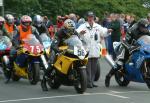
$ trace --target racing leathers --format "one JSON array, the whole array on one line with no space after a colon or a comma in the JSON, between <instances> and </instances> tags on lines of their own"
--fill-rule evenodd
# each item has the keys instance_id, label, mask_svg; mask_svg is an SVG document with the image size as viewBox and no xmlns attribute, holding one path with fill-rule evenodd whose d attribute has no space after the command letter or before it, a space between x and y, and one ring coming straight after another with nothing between
<instances>
[{"instance_id":1,"label":"racing leathers","mask_svg":"<svg viewBox=\"0 0 150 103\"><path fill-rule=\"evenodd\" d=\"M129 29L126 35L126 37L125 41L122 41L120 46L119 47L117 57L115 61L115 65L116 64L109 72L106 76L105 81L105 86L108 87L109 87L110 83L110 81L111 77L115 74L116 70L117 72L120 68L121 70L121 68L128 59L129 56L133 54L132 53L138 49L139 49L140 46L135 42L142 36L145 35L150 35L150 32L146 32L140 31L138 24L137 22L136 24L135 24L130 28Z\"/></svg>"},{"instance_id":2,"label":"racing leathers","mask_svg":"<svg viewBox=\"0 0 150 103\"><path fill-rule=\"evenodd\" d=\"M50 63L49 68L44 71L45 72L43 78L43 80L41 82L41 86L43 91L48 91L46 84L46 80L49 76L50 71L51 73L52 67L51 65L55 62L57 54L58 53L62 52L59 50L59 46L63 46L64 45L64 41L69 38L72 34L74 35L78 35L78 34L75 30L73 33L69 33L67 29L66 28L62 28L56 33L55 38L52 43L51 46L51 50L50 61L49 59Z\"/></svg>"}]
</instances>

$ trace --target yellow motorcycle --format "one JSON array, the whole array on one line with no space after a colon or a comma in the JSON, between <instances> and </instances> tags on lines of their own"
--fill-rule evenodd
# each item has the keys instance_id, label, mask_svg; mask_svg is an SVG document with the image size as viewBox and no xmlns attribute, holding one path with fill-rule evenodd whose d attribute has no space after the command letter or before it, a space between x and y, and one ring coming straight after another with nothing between
<instances>
[{"instance_id":1,"label":"yellow motorcycle","mask_svg":"<svg viewBox=\"0 0 150 103\"><path fill-rule=\"evenodd\" d=\"M29 79L30 83L35 85L39 81L40 75L40 66L41 64L39 63L43 63L43 65L46 69L48 67L48 63L47 65L46 60L43 54L44 53L43 48L43 47L40 43L38 39L36 39L36 37L32 34L28 36L27 39L22 40L23 43L22 43L20 47L17 51L17 55L15 60L14 63L14 67L12 73L12 80L17 81L21 80L20 79L20 78L24 78Z\"/></svg>"},{"instance_id":2,"label":"yellow motorcycle","mask_svg":"<svg viewBox=\"0 0 150 103\"><path fill-rule=\"evenodd\" d=\"M52 69L50 73L50 77L47 81L49 86L53 89L58 89L61 85L62 84L68 86L74 86L74 87L78 94L79 93L84 93L87 87L87 78L86 69L86 65L88 61L88 53L83 46L81 40L75 35L74 35L69 38L70 39L65 40L65 42L66 46L62 46L58 48L63 52L57 55L57 59L53 65L52 64Z\"/></svg>"}]
</instances>

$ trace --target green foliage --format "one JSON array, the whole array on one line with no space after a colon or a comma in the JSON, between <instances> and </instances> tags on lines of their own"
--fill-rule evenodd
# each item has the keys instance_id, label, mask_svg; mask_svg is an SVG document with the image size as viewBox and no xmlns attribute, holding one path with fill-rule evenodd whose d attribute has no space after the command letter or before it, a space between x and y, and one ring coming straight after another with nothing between
<instances>
[{"instance_id":1,"label":"green foliage","mask_svg":"<svg viewBox=\"0 0 150 103\"><path fill-rule=\"evenodd\" d=\"M15 14L19 16L20 15L26 14L30 15L37 14L45 15L55 17L58 15L64 15L69 13L74 12L82 16L84 16L85 13L90 10L95 12L97 16L101 17L102 16L103 16L106 11L112 13L112 12L117 13L131 13L136 15L139 17L144 17L149 12L150 8L146 8L141 4L150 4L150 0L4 0L5 10L6 12L4 13L11 13Z\"/></svg>"}]
</instances>

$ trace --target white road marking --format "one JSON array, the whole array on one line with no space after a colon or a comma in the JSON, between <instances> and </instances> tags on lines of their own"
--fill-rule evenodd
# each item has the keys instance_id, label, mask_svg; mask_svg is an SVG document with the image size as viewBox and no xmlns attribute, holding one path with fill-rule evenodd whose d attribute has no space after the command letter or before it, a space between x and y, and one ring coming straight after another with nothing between
<instances>
[{"instance_id":1,"label":"white road marking","mask_svg":"<svg viewBox=\"0 0 150 103\"><path fill-rule=\"evenodd\" d=\"M130 98L128 97L127 97L119 95L108 93L105 94L111 96L112 96L124 99Z\"/></svg>"},{"instance_id":2,"label":"white road marking","mask_svg":"<svg viewBox=\"0 0 150 103\"><path fill-rule=\"evenodd\" d=\"M120 98L128 99L130 97L128 97L117 95L116 94L132 93L133 93L137 92L135 93L139 92L137 93L148 92L150 91L131 91L123 92L119 92L115 91L117 92L112 94L112 92L102 93L86 93L82 94L70 95L54 96L48 97L41 97L31 98L19 99L5 100L1 100L0 103L16 102L23 101L30 101L35 100L50 99L63 98L72 97L85 96L100 95L107 95L114 96Z\"/></svg>"},{"instance_id":3,"label":"white road marking","mask_svg":"<svg viewBox=\"0 0 150 103\"><path fill-rule=\"evenodd\" d=\"M112 93L122 93L118 91L115 91L111 90Z\"/></svg>"}]
</instances>

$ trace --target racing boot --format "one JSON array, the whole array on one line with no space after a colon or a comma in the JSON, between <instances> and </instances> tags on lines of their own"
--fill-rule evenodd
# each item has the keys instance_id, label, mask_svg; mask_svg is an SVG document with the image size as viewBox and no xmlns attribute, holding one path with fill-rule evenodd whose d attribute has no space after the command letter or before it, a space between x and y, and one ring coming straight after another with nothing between
<instances>
[{"instance_id":1,"label":"racing boot","mask_svg":"<svg viewBox=\"0 0 150 103\"><path fill-rule=\"evenodd\" d=\"M41 87L43 91L48 91L48 89L46 83L46 76L44 75L42 80L41 83Z\"/></svg>"},{"instance_id":2,"label":"racing boot","mask_svg":"<svg viewBox=\"0 0 150 103\"><path fill-rule=\"evenodd\" d=\"M41 83L41 87L43 91L48 91L48 89L46 83L48 78L50 78L50 75L49 75L52 69L51 65L50 63L48 70L47 68L44 72L44 75L42 80Z\"/></svg>"},{"instance_id":3,"label":"racing boot","mask_svg":"<svg viewBox=\"0 0 150 103\"><path fill-rule=\"evenodd\" d=\"M117 72L119 68L121 68L120 64L119 66L118 64L117 67L113 67L106 76L105 81L105 86L108 87L109 87L110 83L110 80L112 76L116 73L116 70Z\"/></svg>"}]
</instances>

